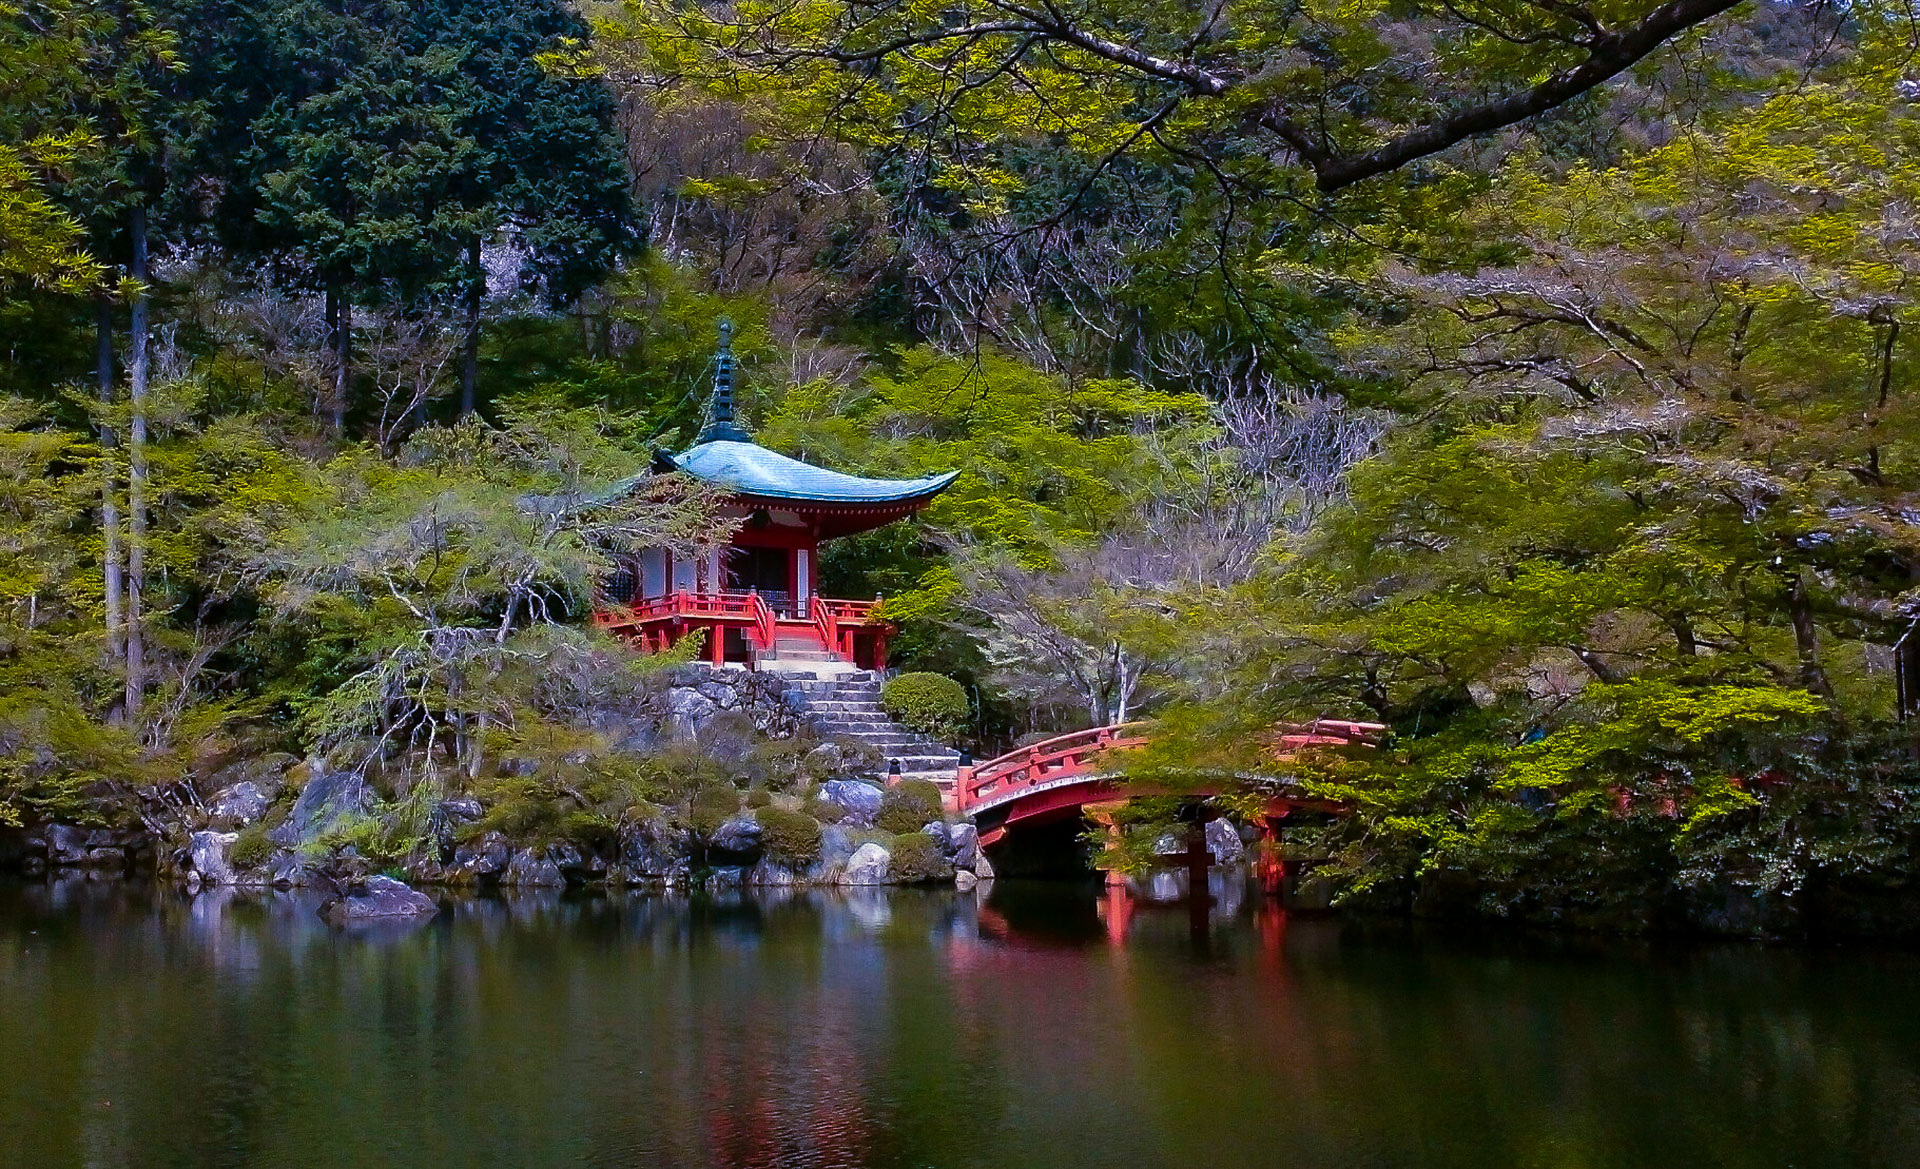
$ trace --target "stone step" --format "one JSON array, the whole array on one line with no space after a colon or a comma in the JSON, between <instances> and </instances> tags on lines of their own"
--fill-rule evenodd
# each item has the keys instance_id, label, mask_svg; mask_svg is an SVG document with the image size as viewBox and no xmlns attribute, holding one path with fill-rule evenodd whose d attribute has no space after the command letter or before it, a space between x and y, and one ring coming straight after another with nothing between
<instances>
[{"instance_id":1,"label":"stone step","mask_svg":"<svg viewBox=\"0 0 1920 1169\"><path fill-rule=\"evenodd\" d=\"M856 724L831 729L839 736L859 740L885 749L889 747L922 747L945 751L945 747L921 736L912 735L891 724Z\"/></svg>"}]
</instances>

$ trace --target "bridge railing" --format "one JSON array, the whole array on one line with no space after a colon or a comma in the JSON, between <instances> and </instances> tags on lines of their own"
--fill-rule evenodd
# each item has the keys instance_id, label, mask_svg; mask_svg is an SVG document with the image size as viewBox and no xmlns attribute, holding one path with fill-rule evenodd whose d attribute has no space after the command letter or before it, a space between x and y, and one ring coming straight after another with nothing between
<instances>
[{"instance_id":1,"label":"bridge railing","mask_svg":"<svg viewBox=\"0 0 1920 1169\"><path fill-rule=\"evenodd\" d=\"M1018 749L976 766L962 767L957 774L954 788L956 808L963 814L986 802L999 802L1044 783L1086 771L1095 756L1108 750L1144 745L1146 723L1131 723L1118 726L1098 727L1057 736Z\"/></svg>"},{"instance_id":2,"label":"bridge railing","mask_svg":"<svg viewBox=\"0 0 1920 1169\"><path fill-rule=\"evenodd\" d=\"M1106 751L1140 746L1148 742L1147 723L1138 722L1068 733L1029 745L983 763L959 769L954 786L955 809L964 815L983 805L999 805L1027 791L1092 770L1096 756ZM1272 751L1278 760L1307 749L1376 745L1385 730L1385 724L1347 720L1320 719L1305 723L1288 723L1276 728Z\"/></svg>"}]
</instances>

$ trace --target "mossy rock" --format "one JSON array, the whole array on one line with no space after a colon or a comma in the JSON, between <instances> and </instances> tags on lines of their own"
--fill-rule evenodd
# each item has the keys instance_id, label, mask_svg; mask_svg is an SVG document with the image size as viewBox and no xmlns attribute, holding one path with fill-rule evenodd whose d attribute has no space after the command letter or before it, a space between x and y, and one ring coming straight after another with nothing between
<instances>
[{"instance_id":1,"label":"mossy rock","mask_svg":"<svg viewBox=\"0 0 1920 1169\"><path fill-rule=\"evenodd\" d=\"M772 805L774 801L772 794L764 788L754 788L748 792L746 799L746 806L753 809L763 809Z\"/></svg>"},{"instance_id":2,"label":"mossy rock","mask_svg":"<svg viewBox=\"0 0 1920 1169\"><path fill-rule=\"evenodd\" d=\"M268 837L268 826L264 823L257 823L240 832L229 852L231 863L238 869L252 869L265 864L272 856L275 847Z\"/></svg>"},{"instance_id":3,"label":"mossy rock","mask_svg":"<svg viewBox=\"0 0 1920 1169\"><path fill-rule=\"evenodd\" d=\"M846 817L846 810L837 803L815 796L808 799L804 806L804 812L817 822L825 824L838 823Z\"/></svg>"},{"instance_id":4,"label":"mossy rock","mask_svg":"<svg viewBox=\"0 0 1920 1169\"><path fill-rule=\"evenodd\" d=\"M686 823L697 835L710 837L722 824L741 810L741 793L729 785L716 785L701 788L695 792L690 800Z\"/></svg>"},{"instance_id":5,"label":"mossy rock","mask_svg":"<svg viewBox=\"0 0 1920 1169\"><path fill-rule=\"evenodd\" d=\"M929 822L943 820L944 814L941 792L934 783L924 780L905 780L886 789L875 823L881 830L896 834L916 833Z\"/></svg>"},{"instance_id":6,"label":"mossy rock","mask_svg":"<svg viewBox=\"0 0 1920 1169\"><path fill-rule=\"evenodd\" d=\"M886 845L891 857L889 873L893 880L903 883L922 883L953 879L953 871L938 840L923 832L916 831L895 835Z\"/></svg>"},{"instance_id":7,"label":"mossy rock","mask_svg":"<svg viewBox=\"0 0 1920 1169\"><path fill-rule=\"evenodd\" d=\"M819 822L806 814L766 805L755 812L755 818L761 827L766 854L775 861L795 870L803 869L819 859L821 853L822 831Z\"/></svg>"}]
</instances>

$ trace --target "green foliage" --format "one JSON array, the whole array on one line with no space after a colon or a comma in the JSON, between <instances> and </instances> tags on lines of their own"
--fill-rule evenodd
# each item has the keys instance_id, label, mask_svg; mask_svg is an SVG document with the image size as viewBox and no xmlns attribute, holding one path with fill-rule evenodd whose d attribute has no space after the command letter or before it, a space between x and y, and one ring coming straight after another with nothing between
<instances>
[{"instance_id":1,"label":"green foliage","mask_svg":"<svg viewBox=\"0 0 1920 1169\"><path fill-rule=\"evenodd\" d=\"M936 785L927 780L904 780L887 787L875 823L880 830L896 834L915 834L927 824L945 818L940 791Z\"/></svg>"},{"instance_id":2,"label":"green foliage","mask_svg":"<svg viewBox=\"0 0 1920 1169\"><path fill-rule=\"evenodd\" d=\"M846 817L846 810L836 803L817 796L807 798L803 807L804 813L819 823L824 824L838 823Z\"/></svg>"},{"instance_id":3,"label":"green foliage","mask_svg":"<svg viewBox=\"0 0 1920 1169\"><path fill-rule=\"evenodd\" d=\"M951 879L953 872L937 840L923 832L914 831L896 834L885 843L890 856L889 875L896 881L903 883L922 883Z\"/></svg>"},{"instance_id":4,"label":"green foliage","mask_svg":"<svg viewBox=\"0 0 1920 1169\"><path fill-rule=\"evenodd\" d=\"M685 823L698 837L711 837L721 824L739 813L743 804L742 793L729 784L703 787L694 792L689 800Z\"/></svg>"},{"instance_id":5,"label":"green foliage","mask_svg":"<svg viewBox=\"0 0 1920 1169\"><path fill-rule=\"evenodd\" d=\"M881 701L884 709L891 718L940 741L949 742L957 738L968 724L971 712L967 692L953 679L937 674L921 672L910 672L897 675L882 686Z\"/></svg>"},{"instance_id":6,"label":"green foliage","mask_svg":"<svg viewBox=\"0 0 1920 1169\"><path fill-rule=\"evenodd\" d=\"M240 831L230 851L230 859L237 868L248 869L263 865L272 856L273 844L268 838L268 827L263 823L248 826Z\"/></svg>"},{"instance_id":7,"label":"green foliage","mask_svg":"<svg viewBox=\"0 0 1920 1169\"><path fill-rule=\"evenodd\" d=\"M813 816L772 806L762 806L756 810L755 817L763 832L764 846L769 857L790 869L803 869L820 858L821 846L821 826Z\"/></svg>"}]
</instances>

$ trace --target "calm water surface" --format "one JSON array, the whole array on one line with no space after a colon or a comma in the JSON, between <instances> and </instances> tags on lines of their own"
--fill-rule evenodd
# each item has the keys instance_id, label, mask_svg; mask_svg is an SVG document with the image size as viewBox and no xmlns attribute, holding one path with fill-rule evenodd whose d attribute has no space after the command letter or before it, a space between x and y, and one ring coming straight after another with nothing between
<instances>
[{"instance_id":1,"label":"calm water surface","mask_svg":"<svg viewBox=\"0 0 1920 1169\"><path fill-rule=\"evenodd\" d=\"M0 1165L197 1166L1127 1167L1587 1167L1920 1165L1920 956L1481 937L1283 917L1251 899L1222 904L1202 945L1179 906L1110 913L1096 889L999 884L990 896L888 892L733 901L653 897L453 901L424 927L350 936L324 927L306 897L238 898L83 884L0 886Z\"/></svg>"}]
</instances>

